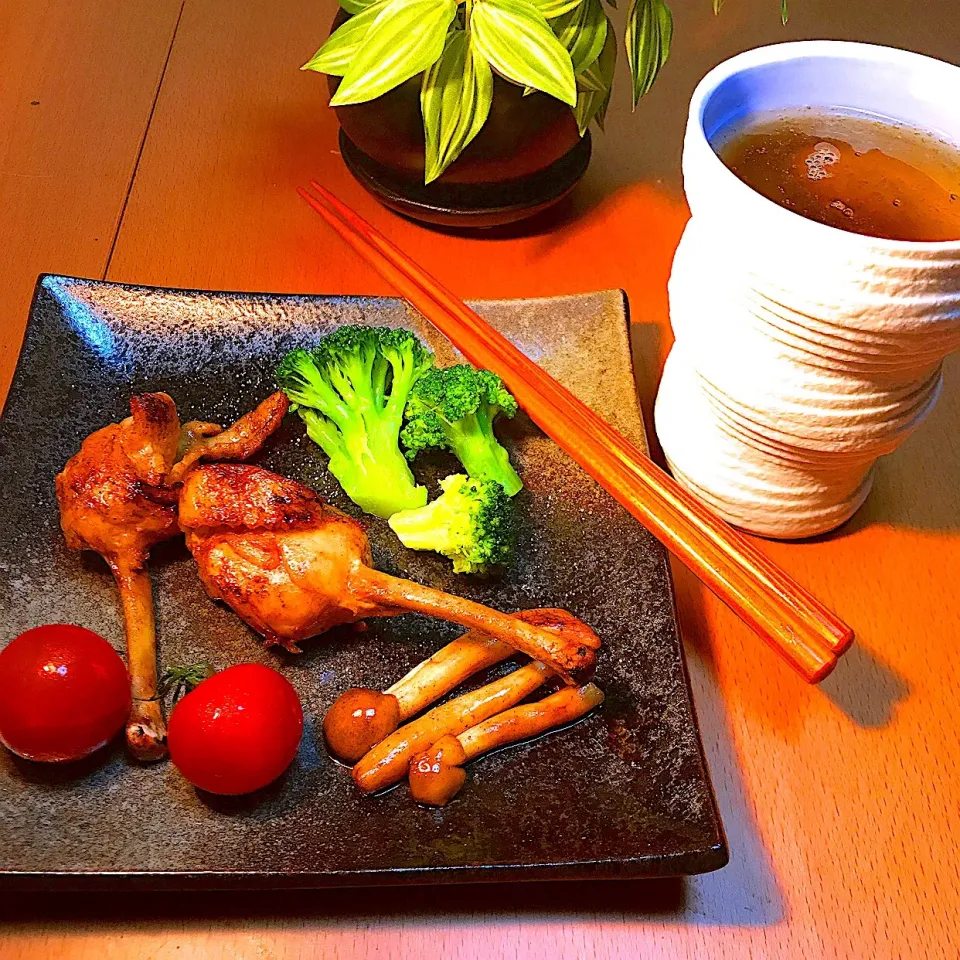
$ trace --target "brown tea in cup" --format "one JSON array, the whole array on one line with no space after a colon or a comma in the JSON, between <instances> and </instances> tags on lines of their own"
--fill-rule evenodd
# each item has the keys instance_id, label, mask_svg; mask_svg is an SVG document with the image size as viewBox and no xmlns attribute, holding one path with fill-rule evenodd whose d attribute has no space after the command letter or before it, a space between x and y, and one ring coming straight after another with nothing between
<instances>
[{"instance_id":1,"label":"brown tea in cup","mask_svg":"<svg viewBox=\"0 0 960 960\"><path fill-rule=\"evenodd\" d=\"M910 241L960 241L960 148L928 133L875 118L810 109L788 115L756 117L716 147L723 163L748 185L772 201L807 218L851 232L887 239Z\"/></svg>"}]
</instances>

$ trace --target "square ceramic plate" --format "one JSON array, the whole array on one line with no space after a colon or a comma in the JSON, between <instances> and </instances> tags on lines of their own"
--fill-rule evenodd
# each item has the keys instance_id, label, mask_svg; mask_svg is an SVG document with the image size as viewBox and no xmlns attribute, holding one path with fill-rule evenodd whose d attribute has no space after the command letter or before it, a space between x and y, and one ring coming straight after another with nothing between
<instances>
[{"instance_id":1,"label":"square ceramic plate","mask_svg":"<svg viewBox=\"0 0 960 960\"><path fill-rule=\"evenodd\" d=\"M668 563L660 546L522 414L500 428L526 484L517 501L524 521L517 562L505 577L487 581L453 575L443 559L402 549L384 522L368 519L375 563L381 568L506 609L566 607L593 626L604 641L596 679L608 696L600 711L563 731L471 764L467 786L447 808L419 808L403 786L378 797L360 796L346 770L329 759L317 734L326 707L349 685L384 688L457 634L456 627L412 615L371 621L366 633L338 630L308 643L300 657L268 651L238 618L206 597L182 542L156 548L152 560L162 666L207 660L218 666L253 660L280 668L299 690L308 723L298 756L284 778L248 799L200 796L169 763L138 767L117 744L79 764L58 767L21 762L0 748L0 883L8 887L102 887L134 883L153 888L298 887L386 883L680 875L717 869L728 854L704 763L679 640ZM0 487L7 498L0 516L0 643L44 622L73 622L97 631L123 649L122 618L112 579L99 557L67 551L58 524L53 478L89 432L126 415L129 395L140 390L167 390L177 401L182 418L231 422L274 389L272 370L284 352L344 323L400 325L419 330L446 363L454 358L447 343L395 299L190 292L46 276L38 284L26 338L0 428ZM638 444L644 441L632 377L623 294L608 292L549 300L482 303L478 308L494 325ZM325 469L324 460L292 416L258 462L312 485L337 506L357 514ZM444 454L417 463L417 472L432 487L457 465Z\"/></svg>"}]
</instances>

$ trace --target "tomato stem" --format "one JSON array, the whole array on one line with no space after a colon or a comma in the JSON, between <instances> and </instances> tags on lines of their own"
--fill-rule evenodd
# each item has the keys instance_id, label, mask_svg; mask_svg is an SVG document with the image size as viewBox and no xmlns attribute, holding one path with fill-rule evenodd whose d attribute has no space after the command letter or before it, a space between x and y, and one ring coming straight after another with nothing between
<instances>
[{"instance_id":1,"label":"tomato stem","mask_svg":"<svg viewBox=\"0 0 960 960\"><path fill-rule=\"evenodd\" d=\"M204 680L212 676L217 671L210 663L201 663L175 666L165 671L159 685L161 697L171 696L171 706L177 702L180 698L194 689Z\"/></svg>"}]
</instances>

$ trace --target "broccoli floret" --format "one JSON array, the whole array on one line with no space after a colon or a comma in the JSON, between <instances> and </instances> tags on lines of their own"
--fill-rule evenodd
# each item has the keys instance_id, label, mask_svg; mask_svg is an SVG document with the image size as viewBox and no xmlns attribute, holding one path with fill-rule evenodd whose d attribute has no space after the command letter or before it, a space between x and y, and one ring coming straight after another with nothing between
<instances>
[{"instance_id":1,"label":"broccoli floret","mask_svg":"<svg viewBox=\"0 0 960 960\"><path fill-rule=\"evenodd\" d=\"M417 485L399 446L399 435L403 422L403 413L414 383L433 365L434 357L410 331L366 326L345 326L322 338L313 350L295 349L285 356L276 371L277 380L306 425L307 433L329 457L329 468L350 498L366 512L385 518L398 511L423 506L427 500L427 488Z\"/></svg>"},{"instance_id":2,"label":"broccoli floret","mask_svg":"<svg viewBox=\"0 0 960 960\"><path fill-rule=\"evenodd\" d=\"M417 381L406 408L407 421L401 433L401 440L408 458L412 460L421 449L446 448L456 455L471 477L496 480L510 497L522 489L522 483L511 463L507 451L500 445L493 431L494 420L500 414L513 418L518 404L497 375L487 370L479 370L466 363L442 369L433 369Z\"/></svg>"},{"instance_id":3,"label":"broccoli floret","mask_svg":"<svg viewBox=\"0 0 960 960\"><path fill-rule=\"evenodd\" d=\"M389 520L389 524L404 545L414 550L432 550L452 559L454 572L481 573L509 562L514 552L516 541L516 521L513 503L500 484L494 481L469 478L463 475L452 475L441 481L442 495L425 506L396 513Z\"/></svg>"}]
</instances>

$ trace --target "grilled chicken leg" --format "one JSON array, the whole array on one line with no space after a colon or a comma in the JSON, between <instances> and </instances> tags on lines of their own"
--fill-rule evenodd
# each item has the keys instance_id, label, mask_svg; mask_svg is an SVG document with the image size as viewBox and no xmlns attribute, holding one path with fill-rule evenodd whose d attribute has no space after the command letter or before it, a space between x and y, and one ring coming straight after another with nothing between
<instances>
[{"instance_id":1,"label":"grilled chicken leg","mask_svg":"<svg viewBox=\"0 0 960 960\"><path fill-rule=\"evenodd\" d=\"M180 495L179 520L208 594L224 601L270 643L296 651L298 642L334 627L369 617L394 615L410 610L425 613L479 630L549 665L570 684L591 673L600 641L588 626L572 619L570 626L540 626L522 621L479 604L372 570L369 543L359 523L322 501L316 493L304 485L251 465L219 463L201 466L187 475Z\"/></svg>"},{"instance_id":2,"label":"grilled chicken leg","mask_svg":"<svg viewBox=\"0 0 960 960\"><path fill-rule=\"evenodd\" d=\"M176 496L162 485L176 454L180 426L174 401L164 393L135 395L131 400L132 417L97 430L85 439L79 451L56 478L56 493L60 506L62 528L69 548L92 550L102 555L110 567L120 591L125 619L133 704L125 733L132 754L142 760L156 760L166 755L164 721L157 693L154 616L149 575L144 567L151 547L178 534Z\"/></svg>"},{"instance_id":3,"label":"grilled chicken leg","mask_svg":"<svg viewBox=\"0 0 960 960\"><path fill-rule=\"evenodd\" d=\"M89 549L102 555L113 573L121 595L124 612L133 705L125 733L131 753L140 760L156 760L166 755L166 729L157 689L156 640L151 585L145 562L153 545L180 534L177 518L177 492L171 485L171 471L176 468L178 479L200 458L237 458L252 455L278 426L289 406L283 393L274 394L224 432L216 424L193 422L181 427L174 402L166 393L147 393L131 397L131 417L90 434L56 479L56 491L61 513L61 525L69 548L80 550Z\"/></svg>"}]
</instances>

